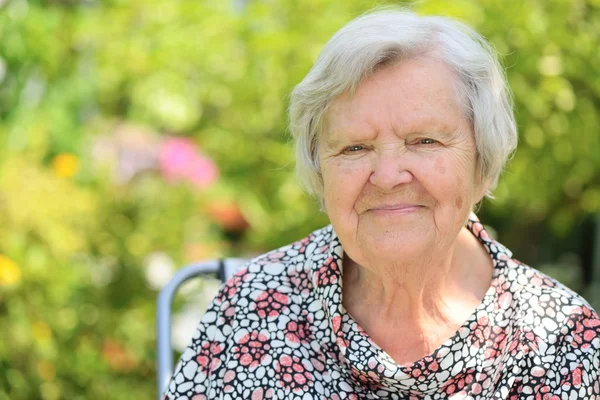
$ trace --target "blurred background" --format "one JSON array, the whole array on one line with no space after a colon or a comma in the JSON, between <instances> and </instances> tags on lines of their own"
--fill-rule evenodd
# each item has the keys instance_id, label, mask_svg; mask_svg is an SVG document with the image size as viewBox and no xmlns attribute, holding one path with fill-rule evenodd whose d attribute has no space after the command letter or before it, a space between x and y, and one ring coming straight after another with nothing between
<instances>
[{"instance_id":1,"label":"blurred background","mask_svg":"<svg viewBox=\"0 0 600 400\"><path fill-rule=\"evenodd\" d=\"M126 399L155 397L155 302L158 291L179 267L194 261L231 256L249 257L288 243L327 223L315 203L302 192L295 180L293 152L285 124L289 92L308 71L324 43L344 23L371 7L402 2L351 0L105 0L0 0L0 399ZM519 259L559 279L600 309L600 0L422 0L413 7L419 13L455 16L474 27L492 42L501 55L515 99L521 144L500 183L494 201L486 201L478 216ZM174 324L176 349L186 345L211 293L208 282L199 280L178 299Z\"/></svg>"}]
</instances>

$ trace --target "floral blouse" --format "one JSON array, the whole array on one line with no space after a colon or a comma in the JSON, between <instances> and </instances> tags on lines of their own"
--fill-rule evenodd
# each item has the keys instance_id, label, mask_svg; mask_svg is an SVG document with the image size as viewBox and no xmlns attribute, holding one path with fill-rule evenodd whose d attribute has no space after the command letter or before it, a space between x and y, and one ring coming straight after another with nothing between
<instances>
[{"instance_id":1,"label":"floral blouse","mask_svg":"<svg viewBox=\"0 0 600 400\"><path fill-rule=\"evenodd\" d=\"M343 249L331 225L318 230L302 240L254 259L222 287L201 321L190 346L182 355L165 395L165 399L471 399L600 399L600 318L584 299L555 280L517 261L503 245L489 238L481 223L472 215L466 227L487 249L495 266L491 285L481 303L455 334L430 354L412 363L400 365L381 349L345 310L342 304L341 269Z\"/></svg>"}]
</instances>

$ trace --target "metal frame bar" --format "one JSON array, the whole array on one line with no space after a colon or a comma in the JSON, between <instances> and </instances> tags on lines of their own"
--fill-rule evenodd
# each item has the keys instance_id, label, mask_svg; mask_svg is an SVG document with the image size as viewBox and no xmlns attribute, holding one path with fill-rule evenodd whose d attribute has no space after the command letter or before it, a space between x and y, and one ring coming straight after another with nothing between
<instances>
[{"instance_id":1,"label":"metal frame bar","mask_svg":"<svg viewBox=\"0 0 600 400\"><path fill-rule=\"evenodd\" d=\"M173 372L173 352L171 346L171 309L174 297L179 287L188 280L203 274L215 274L222 270L222 261L218 260L209 261L190 265L177 271L172 278L159 293L157 304L157 368L158 390L158 398L159 400L166 387Z\"/></svg>"},{"instance_id":2,"label":"metal frame bar","mask_svg":"<svg viewBox=\"0 0 600 400\"><path fill-rule=\"evenodd\" d=\"M158 294L156 315L157 317L157 376L158 400L166 389L170 378L173 373L173 352L171 346L171 309L173 301L178 289L182 284L190 279L201 275L210 274L216 274L218 278L222 283L227 281L247 260L236 258L213 260L189 265L177 271L171 279Z\"/></svg>"}]
</instances>

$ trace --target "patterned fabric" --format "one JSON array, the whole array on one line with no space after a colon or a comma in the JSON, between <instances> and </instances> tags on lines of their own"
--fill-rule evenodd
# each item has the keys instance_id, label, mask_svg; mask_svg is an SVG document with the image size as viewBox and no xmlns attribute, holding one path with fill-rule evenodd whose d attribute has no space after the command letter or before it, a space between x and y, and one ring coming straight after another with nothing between
<instances>
[{"instance_id":1,"label":"patterned fabric","mask_svg":"<svg viewBox=\"0 0 600 400\"><path fill-rule=\"evenodd\" d=\"M600 399L600 321L595 311L578 295L553 279L513 259L511 252L488 236L481 224L473 214L466 226L487 249L495 266L491 285L479 306L455 334L429 355L410 364L399 365L371 339L342 307L341 264L343 249L331 225L313 232L307 238L256 258L224 285L204 316L189 348L183 354L165 394L166 399L459 399Z\"/></svg>"}]
</instances>

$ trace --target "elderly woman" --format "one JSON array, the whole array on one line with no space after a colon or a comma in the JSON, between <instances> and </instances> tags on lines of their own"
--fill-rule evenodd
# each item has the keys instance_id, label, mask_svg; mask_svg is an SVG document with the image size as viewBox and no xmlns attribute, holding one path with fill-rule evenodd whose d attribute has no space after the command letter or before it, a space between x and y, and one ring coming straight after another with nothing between
<instances>
[{"instance_id":1,"label":"elderly woman","mask_svg":"<svg viewBox=\"0 0 600 400\"><path fill-rule=\"evenodd\" d=\"M510 251L489 237L472 210L495 185L504 164L516 146L517 136L510 97L501 68L493 51L480 36L467 27L448 18L419 16L405 11L381 11L356 18L333 36L304 80L293 91L290 109L291 129L297 144L297 166L300 177L320 202L332 223L299 241L256 258L223 286L202 320L190 347L184 352L165 396L170 399L240 398L317 399L600 399L600 318L584 299L558 282L512 258Z\"/></svg>"}]
</instances>

